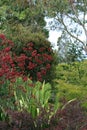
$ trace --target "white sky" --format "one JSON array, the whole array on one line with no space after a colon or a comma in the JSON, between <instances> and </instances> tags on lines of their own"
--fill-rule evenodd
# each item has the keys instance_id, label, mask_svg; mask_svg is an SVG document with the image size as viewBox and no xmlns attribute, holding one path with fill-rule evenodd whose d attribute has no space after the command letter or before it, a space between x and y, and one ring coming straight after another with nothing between
<instances>
[{"instance_id":1,"label":"white sky","mask_svg":"<svg viewBox=\"0 0 87 130\"><path fill-rule=\"evenodd\" d=\"M49 38L48 39L51 43L52 44L54 49L58 49L57 42L58 37L60 37L61 33L57 32L59 31L53 30L55 31L50 30L49 27L49 24L48 24L51 20L52 22L52 17L51 19L47 18L45 18L45 19L47 23L46 28L51 31L49 31Z\"/></svg>"},{"instance_id":2,"label":"white sky","mask_svg":"<svg viewBox=\"0 0 87 130\"><path fill-rule=\"evenodd\" d=\"M52 44L54 48L54 49L58 49L57 42L58 37L60 37L61 33L60 33L56 31L52 31L52 29L49 33L49 38L48 39Z\"/></svg>"},{"instance_id":3,"label":"white sky","mask_svg":"<svg viewBox=\"0 0 87 130\"><path fill-rule=\"evenodd\" d=\"M51 43L52 44L54 49L58 49L57 43L58 37L62 36L61 35L61 32L59 32L55 30L53 31L49 29L49 24L48 23L53 19L49 19L45 18L45 19L47 23L46 28L47 26L48 30L50 30L49 33L49 38L48 39ZM78 38L81 39L83 41L85 41L86 38L84 33L82 33L82 35Z\"/></svg>"},{"instance_id":4,"label":"white sky","mask_svg":"<svg viewBox=\"0 0 87 130\"><path fill-rule=\"evenodd\" d=\"M61 32L55 31L50 30L49 32L49 36L48 40L50 41L53 46L54 49L58 49L57 43L58 37L62 36L61 35ZM85 41L86 37L85 39L85 34L84 33L78 38L81 39L83 41Z\"/></svg>"}]
</instances>

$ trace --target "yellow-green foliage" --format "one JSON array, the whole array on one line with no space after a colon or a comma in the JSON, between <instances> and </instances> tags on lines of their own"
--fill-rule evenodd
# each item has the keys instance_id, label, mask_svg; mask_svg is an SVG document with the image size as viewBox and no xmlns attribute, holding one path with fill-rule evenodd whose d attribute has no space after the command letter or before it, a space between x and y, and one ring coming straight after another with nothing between
<instances>
[{"instance_id":1,"label":"yellow-green foliage","mask_svg":"<svg viewBox=\"0 0 87 130\"><path fill-rule=\"evenodd\" d=\"M57 79L65 80L64 81L64 82L68 83L66 82L76 85L87 86L87 60L80 62L75 62L72 64L67 64L63 63L58 65L57 68Z\"/></svg>"},{"instance_id":2,"label":"yellow-green foliage","mask_svg":"<svg viewBox=\"0 0 87 130\"><path fill-rule=\"evenodd\" d=\"M63 63L58 65L57 68L57 80L56 78L57 86L57 96L59 100L63 98L65 98L67 100L71 100L75 98L76 98L76 99L81 101L83 106L86 108L87 108L87 100L86 102L87 96L87 68L86 70L87 64L87 60L80 62L76 62L72 64L65 64Z\"/></svg>"},{"instance_id":3,"label":"yellow-green foliage","mask_svg":"<svg viewBox=\"0 0 87 130\"><path fill-rule=\"evenodd\" d=\"M57 83L58 81L58 97L60 98L64 97L68 100L71 100L73 98L80 99L78 100L86 99L87 97L87 87L85 87L69 84L71 83L66 83L62 80L58 80Z\"/></svg>"}]
</instances>

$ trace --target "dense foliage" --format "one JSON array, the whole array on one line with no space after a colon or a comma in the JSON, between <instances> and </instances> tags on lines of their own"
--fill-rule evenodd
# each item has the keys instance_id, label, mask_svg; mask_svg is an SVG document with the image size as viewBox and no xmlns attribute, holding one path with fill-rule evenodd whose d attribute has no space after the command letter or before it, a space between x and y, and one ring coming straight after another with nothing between
<instances>
[{"instance_id":1,"label":"dense foliage","mask_svg":"<svg viewBox=\"0 0 87 130\"><path fill-rule=\"evenodd\" d=\"M23 76L21 77L30 75L28 76L34 81L38 81L36 80L43 81L45 80L46 82L50 80L51 77L52 80L52 71L54 71L50 68L54 68L52 66L54 63L54 58L53 60L54 54L54 53L51 46L50 47L50 43L44 40L45 43L41 44L40 45L37 41L33 42L32 42L33 40L28 43L24 44L20 46L18 46L11 41L6 38L2 33L0 36L0 46L1 44L0 51L0 56L1 60L0 65L0 77L4 77L4 79L3 80L12 78L12 75L14 78L15 74L17 76L21 75L19 76ZM49 76L50 74L50 77Z\"/></svg>"},{"instance_id":2,"label":"dense foliage","mask_svg":"<svg viewBox=\"0 0 87 130\"><path fill-rule=\"evenodd\" d=\"M87 96L87 73L86 68L87 64L87 60L85 60L81 62L75 62L71 64L67 64L65 63L59 64L57 67L57 77L56 81L58 85L57 86L58 92L57 90L58 94L58 96L57 94L59 100L61 100L63 98L68 99L66 100L76 99L80 100L82 102L82 106L85 108L87 108L87 104L86 100Z\"/></svg>"},{"instance_id":3,"label":"dense foliage","mask_svg":"<svg viewBox=\"0 0 87 130\"><path fill-rule=\"evenodd\" d=\"M44 19L44 11L42 7L41 2L40 0L35 1L31 0L30 1L26 0L21 1L19 0L12 1L12 0L8 1L10 0L5 0L0 2L0 30L2 31L9 36L12 35L12 37L16 37L20 36L19 30L20 26L24 27L26 31L29 30L31 30L32 33L38 32L42 32L44 33L47 38L48 36L48 30L44 28L46 24L46 21ZM19 35L16 35L17 34Z\"/></svg>"}]
</instances>

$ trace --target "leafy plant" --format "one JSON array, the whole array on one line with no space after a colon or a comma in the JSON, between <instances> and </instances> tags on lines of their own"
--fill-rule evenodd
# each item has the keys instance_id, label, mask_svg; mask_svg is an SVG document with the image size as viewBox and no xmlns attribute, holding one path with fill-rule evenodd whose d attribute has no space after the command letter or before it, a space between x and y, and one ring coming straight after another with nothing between
<instances>
[{"instance_id":1,"label":"leafy plant","mask_svg":"<svg viewBox=\"0 0 87 130\"><path fill-rule=\"evenodd\" d=\"M6 121L8 117L7 113L1 105L0 106L0 121Z\"/></svg>"},{"instance_id":2,"label":"leafy plant","mask_svg":"<svg viewBox=\"0 0 87 130\"><path fill-rule=\"evenodd\" d=\"M85 60L80 62L76 62L69 64L63 63L58 65L56 69L56 74L57 72L56 76L57 74L57 78L62 80L66 83L69 83L74 85L78 85L79 87L79 85L85 87L87 86L87 81L86 83L87 79L87 71L86 70L87 60Z\"/></svg>"},{"instance_id":3,"label":"leafy plant","mask_svg":"<svg viewBox=\"0 0 87 130\"><path fill-rule=\"evenodd\" d=\"M34 85L29 79L25 82L21 79L23 78L19 78L15 80L17 81L13 84L14 89L15 89L14 91L15 103L17 103L17 106L16 106L18 110L26 110L30 113L31 113L34 118L35 116L39 115L41 107L42 108L47 108L48 111L49 107L49 100L51 96L51 88L50 84L46 83L48 84L43 83L43 84L39 82L36 82Z\"/></svg>"}]
</instances>

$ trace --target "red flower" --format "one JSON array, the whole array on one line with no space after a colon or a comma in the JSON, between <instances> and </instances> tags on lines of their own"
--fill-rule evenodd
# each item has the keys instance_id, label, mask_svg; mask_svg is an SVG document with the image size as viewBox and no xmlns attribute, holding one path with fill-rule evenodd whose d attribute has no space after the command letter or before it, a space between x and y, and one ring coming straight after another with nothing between
<instances>
[{"instance_id":1,"label":"red flower","mask_svg":"<svg viewBox=\"0 0 87 130\"><path fill-rule=\"evenodd\" d=\"M27 57L25 54L21 54L20 57L20 59L24 60L28 58Z\"/></svg>"},{"instance_id":2,"label":"red flower","mask_svg":"<svg viewBox=\"0 0 87 130\"><path fill-rule=\"evenodd\" d=\"M35 60L38 64L42 64L43 62L37 58L35 58Z\"/></svg>"},{"instance_id":3,"label":"red flower","mask_svg":"<svg viewBox=\"0 0 87 130\"><path fill-rule=\"evenodd\" d=\"M45 47L41 47L40 50L40 52L43 52L45 49Z\"/></svg>"},{"instance_id":4,"label":"red flower","mask_svg":"<svg viewBox=\"0 0 87 130\"><path fill-rule=\"evenodd\" d=\"M41 69L41 73L42 75L46 75L46 69L42 68Z\"/></svg>"},{"instance_id":5,"label":"red flower","mask_svg":"<svg viewBox=\"0 0 87 130\"><path fill-rule=\"evenodd\" d=\"M5 62L9 62L11 60L11 56L8 54L6 54L6 55L2 57L2 61Z\"/></svg>"},{"instance_id":6,"label":"red flower","mask_svg":"<svg viewBox=\"0 0 87 130\"><path fill-rule=\"evenodd\" d=\"M11 63L11 67L14 68L15 66L15 64L13 63Z\"/></svg>"},{"instance_id":7,"label":"red flower","mask_svg":"<svg viewBox=\"0 0 87 130\"><path fill-rule=\"evenodd\" d=\"M14 44L11 40L7 40L7 43L12 46L14 46Z\"/></svg>"},{"instance_id":8,"label":"red flower","mask_svg":"<svg viewBox=\"0 0 87 130\"><path fill-rule=\"evenodd\" d=\"M18 63L18 65L21 69L25 69L24 68L25 63Z\"/></svg>"},{"instance_id":9,"label":"red flower","mask_svg":"<svg viewBox=\"0 0 87 130\"><path fill-rule=\"evenodd\" d=\"M26 45L29 46L33 47L35 45L31 42Z\"/></svg>"},{"instance_id":10,"label":"red flower","mask_svg":"<svg viewBox=\"0 0 87 130\"><path fill-rule=\"evenodd\" d=\"M9 68L5 68L4 73L9 73Z\"/></svg>"},{"instance_id":11,"label":"red flower","mask_svg":"<svg viewBox=\"0 0 87 130\"><path fill-rule=\"evenodd\" d=\"M10 47L6 47L4 50L5 52L9 52L10 51Z\"/></svg>"},{"instance_id":12,"label":"red flower","mask_svg":"<svg viewBox=\"0 0 87 130\"><path fill-rule=\"evenodd\" d=\"M34 50L32 53L32 57L35 57L37 53L37 50Z\"/></svg>"},{"instance_id":13,"label":"red flower","mask_svg":"<svg viewBox=\"0 0 87 130\"><path fill-rule=\"evenodd\" d=\"M52 50L49 46L48 51L50 51L51 53Z\"/></svg>"},{"instance_id":14,"label":"red flower","mask_svg":"<svg viewBox=\"0 0 87 130\"><path fill-rule=\"evenodd\" d=\"M43 60L46 61L52 61L53 60L52 56L45 53L44 55L43 53Z\"/></svg>"},{"instance_id":15,"label":"red flower","mask_svg":"<svg viewBox=\"0 0 87 130\"><path fill-rule=\"evenodd\" d=\"M37 65L35 63L29 62L28 69L30 70L34 69Z\"/></svg>"},{"instance_id":16,"label":"red flower","mask_svg":"<svg viewBox=\"0 0 87 130\"><path fill-rule=\"evenodd\" d=\"M32 51L34 49L32 47L28 47L27 50Z\"/></svg>"},{"instance_id":17,"label":"red flower","mask_svg":"<svg viewBox=\"0 0 87 130\"><path fill-rule=\"evenodd\" d=\"M23 62L21 63L25 62L26 58L27 60L28 58L25 54L21 54L19 57L15 56L15 60L18 62Z\"/></svg>"},{"instance_id":18,"label":"red flower","mask_svg":"<svg viewBox=\"0 0 87 130\"><path fill-rule=\"evenodd\" d=\"M46 68L47 70L50 69L51 65L48 63L47 65L46 63Z\"/></svg>"},{"instance_id":19,"label":"red flower","mask_svg":"<svg viewBox=\"0 0 87 130\"><path fill-rule=\"evenodd\" d=\"M40 57L36 56L35 57L35 62L39 63L37 64L42 64L44 62L40 60Z\"/></svg>"},{"instance_id":20,"label":"red flower","mask_svg":"<svg viewBox=\"0 0 87 130\"><path fill-rule=\"evenodd\" d=\"M42 54L37 54L38 57L42 56L40 55Z\"/></svg>"},{"instance_id":21,"label":"red flower","mask_svg":"<svg viewBox=\"0 0 87 130\"><path fill-rule=\"evenodd\" d=\"M0 39L5 40L6 38L4 34L0 34Z\"/></svg>"},{"instance_id":22,"label":"red flower","mask_svg":"<svg viewBox=\"0 0 87 130\"><path fill-rule=\"evenodd\" d=\"M23 48L24 51L28 50L28 48L24 47Z\"/></svg>"},{"instance_id":23,"label":"red flower","mask_svg":"<svg viewBox=\"0 0 87 130\"><path fill-rule=\"evenodd\" d=\"M27 81L28 79L27 75L26 77L25 75L23 78L23 81Z\"/></svg>"},{"instance_id":24,"label":"red flower","mask_svg":"<svg viewBox=\"0 0 87 130\"><path fill-rule=\"evenodd\" d=\"M42 81L42 77L41 72L37 72L37 79L38 81Z\"/></svg>"}]
</instances>

